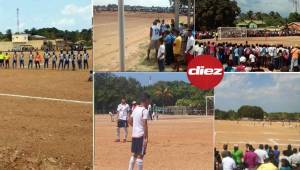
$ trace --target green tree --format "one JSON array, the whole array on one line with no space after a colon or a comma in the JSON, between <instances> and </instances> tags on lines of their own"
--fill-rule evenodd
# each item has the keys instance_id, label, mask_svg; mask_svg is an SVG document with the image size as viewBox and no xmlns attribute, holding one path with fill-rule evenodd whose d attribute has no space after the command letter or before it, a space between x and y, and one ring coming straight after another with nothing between
<instances>
[{"instance_id":1,"label":"green tree","mask_svg":"<svg viewBox=\"0 0 300 170\"><path fill-rule=\"evenodd\" d=\"M254 18L254 14L252 10L249 10L246 14L248 19L249 18L251 20L255 19Z\"/></svg>"},{"instance_id":2,"label":"green tree","mask_svg":"<svg viewBox=\"0 0 300 170\"><path fill-rule=\"evenodd\" d=\"M264 117L264 113L265 113L261 107L256 106L252 106L244 105L246 106L241 106L238 110L239 119L240 118L246 118L259 119L263 119Z\"/></svg>"},{"instance_id":3,"label":"green tree","mask_svg":"<svg viewBox=\"0 0 300 170\"><path fill-rule=\"evenodd\" d=\"M206 91L202 91L192 86L188 83L181 81L174 81L168 82L164 81L160 81L148 86L143 86L135 79L131 78L119 77L109 73L100 73L95 75L95 96L95 109L96 113L106 113L116 108L120 101L120 100L124 95L129 103L135 100L139 102L139 98L142 92L146 92L150 94L152 103L159 107L164 106L191 106L198 109L205 110L205 96L209 95L209 96L213 95L213 90ZM209 107L212 108L214 104L209 102Z\"/></svg>"},{"instance_id":4,"label":"green tree","mask_svg":"<svg viewBox=\"0 0 300 170\"><path fill-rule=\"evenodd\" d=\"M155 96L160 97L162 98L163 106L164 107L166 103L169 98L173 97L172 93L169 88L170 87L168 87L164 85L159 85L161 86L156 87L154 94Z\"/></svg>"},{"instance_id":5,"label":"green tree","mask_svg":"<svg viewBox=\"0 0 300 170\"><path fill-rule=\"evenodd\" d=\"M234 22L236 18L240 13L240 9L238 6L236 1L228 0L198 0L200 1L196 1L195 7L196 11L196 21L195 25L197 30L208 30L215 29L218 27L234 26Z\"/></svg>"},{"instance_id":6,"label":"green tree","mask_svg":"<svg viewBox=\"0 0 300 170\"><path fill-rule=\"evenodd\" d=\"M8 29L6 32L5 40L6 39L9 41L13 40L12 39L12 33L11 29Z\"/></svg>"},{"instance_id":7,"label":"green tree","mask_svg":"<svg viewBox=\"0 0 300 170\"><path fill-rule=\"evenodd\" d=\"M288 22L300 22L300 14L295 12L294 13L290 13L288 17Z\"/></svg>"}]
</instances>

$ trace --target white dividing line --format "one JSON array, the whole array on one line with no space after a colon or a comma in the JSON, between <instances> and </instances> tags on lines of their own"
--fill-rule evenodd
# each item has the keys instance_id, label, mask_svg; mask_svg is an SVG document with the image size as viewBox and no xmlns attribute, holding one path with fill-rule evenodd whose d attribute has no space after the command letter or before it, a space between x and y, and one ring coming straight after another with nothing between
<instances>
[{"instance_id":1,"label":"white dividing line","mask_svg":"<svg viewBox=\"0 0 300 170\"><path fill-rule=\"evenodd\" d=\"M279 133L267 132L263 132L263 134L270 135L274 135Z\"/></svg>"},{"instance_id":2,"label":"white dividing line","mask_svg":"<svg viewBox=\"0 0 300 170\"><path fill-rule=\"evenodd\" d=\"M92 102L86 101L73 100L63 99L52 98L44 97L27 96L23 95L6 94L1 94L0 92L0 96L12 97L25 98L31 99L42 100L54 101L63 102L73 103L86 104L92 104Z\"/></svg>"}]
</instances>

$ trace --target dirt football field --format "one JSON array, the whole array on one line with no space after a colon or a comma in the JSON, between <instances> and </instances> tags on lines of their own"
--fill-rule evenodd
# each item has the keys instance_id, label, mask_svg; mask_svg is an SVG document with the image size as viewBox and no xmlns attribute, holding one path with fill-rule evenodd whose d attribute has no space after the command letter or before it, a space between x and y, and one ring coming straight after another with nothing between
<instances>
[{"instance_id":1,"label":"dirt football field","mask_svg":"<svg viewBox=\"0 0 300 170\"><path fill-rule=\"evenodd\" d=\"M161 116L160 120L149 121L148 125L149 127L149 142L147 148L147 152L144 158L144 170L156 170L160 169L169 170L181 170L185 169L194 170L211 170L213 166L213 117L187 116ZM129 130L128 142L124 143L114 142L116 135L116 121L112 123L107 113L106 115L96 115L95 120L95 170L115 170L128 169L128 164L131 153L131 127ZM123 129L121 129L121 139L123 134Z\"/></svg>"},{"instance_id":2,"label":"dirt football field","mask_svg":"<svg viewBox=\"0 0 300 170\"><path fill-rule=\"evenodd\" d=\"M153 49L150 55L151 55L151 61L145 61L147 53L147 49L149 44L150 38L150 28L155 18L156 19L165 19L166 23L170 23L170 19L174 18L174 14L164 13L156 13L126 12L125 15L125 69L128 71L158 71L157 64L155 58L155 53ZM95 67L94 67L96 71L120 71L119 54L119 48L118 17L117 12L99 12L94 14L93 22L94 38L94 59ZM187 18L185 16L180 16L180 22L186 22Z\"/></svg>"},{"instance_id":3,"label":"dirt football field","mask_svg":"<svg viewBox=\"0 0 300 170\"><path fill-rule=\"evenodd\" d=\"M258 122L248 121L235 121L215 120L215 145L217 149L222 150L223 144L228 144L230 149L232 149L234 144L239 144L242 150L245 150L245 144L248 143L253 145L256 147L260 144L268 144L271 146L278 145L280 149L286 149L287 145L290 144L295 147L300 148L300 123L291 123L285 122L285 125L283 126L282 122L272 122L271 126L269 122L265 122L263 126L263 122Z\"/></svg>"},{"instance_id":4,"label":"dirt football field","mask_svg":"<svg viewBox=\"0 0 300 170\"><path fill-rule=\"evenodd\" d=\"M0 115L0 169L39 169L43 170L70 169L92 169L92 152L93 148L92 143L92 83L87 81L88 77L88 71L67 71L37 70L20 69L16 70L8 70L0 69Z\"/></svg>"},{"instance_id":5,"label":"dirt football field","mask_svg":"<svg viewBox=\"0 0 300 170\"><path fill-rule=\"evenodd\" d=\"M300 36L292 36L288 37L257 37L239 38L223 38L221 39L216 42L215 39L200 40L206 42L208 41L213 42L220 43L225 42L241 44L245 44L247 40L248 42L248 44L258 44L275 45L294 46L300 46Z\"/></svg>"}]
</instances>

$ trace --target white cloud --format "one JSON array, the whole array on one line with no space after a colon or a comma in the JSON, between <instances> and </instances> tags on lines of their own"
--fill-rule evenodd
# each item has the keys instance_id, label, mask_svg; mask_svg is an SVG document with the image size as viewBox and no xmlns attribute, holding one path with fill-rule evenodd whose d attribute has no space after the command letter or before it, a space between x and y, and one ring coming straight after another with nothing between
<instances>
[{"instance_id":1,"label":"white cloud","mask_svg":"<svg viewBox=\"0 0 300 170\"><path fill-rule=\"evenodd\" d=\"M133 5L150 6L154 6L169 7L170 5L170 4L169 0L150 0L152 1L148 0L125 0L124 3L126 5ZM114 4L118 4L118 0L93 0L93 4L96 5L103 5Z\"/></svg>"},{"instance_id":2,"label":"white cloud","mask_svg":"<svg viewBox=\"0 0 300 170\"><path fill-rule=\"evenodd\" d=\"M296 111L298 107L298 102L300 98L300 90L299 86L300 82L300 74L227 74L221 84L215 89L216 101L216 106L222 109L236 109L242 105L248 104L262 106L267 111Z\"/></svg>"},{"instance_id":3,"label":"white cloud","mask_svg":"<svg viewBox=\"0 0 300 170\"><path fill-rule=\"evenodd\" d=\"M63 8L61 12L63 15L70 16L77 16L85 18L91 18L92 14L92 7L91 5L83 6L79 6L75 4L69 4L67 5Z\"/></svg>"},{"instance_id":4,"label":"white cloud","mask_svg":"<svg viewBox=\"0 0 300 170\"><path fill-rule=\"evenodd\" d=\"M238 4L244 13L245 11L251 10L255 12L264 12L268 13L271 11L276 11L280 13L281 15L286 16L291 12L293 12L294 9L291 0L237 0Z\"/></svg>"},{"instance_id":5,"label":"white cloud","mask_svg":"<svg viewBox=\"0 0 300 170\"><path fill-rule=\"evenodd\" d=\"M75 25L75 19L71 18L62 18L58 20L53 22L52 21L52 26L57 27L66 28L71 27Z\"/></svg>"}]
</instances>

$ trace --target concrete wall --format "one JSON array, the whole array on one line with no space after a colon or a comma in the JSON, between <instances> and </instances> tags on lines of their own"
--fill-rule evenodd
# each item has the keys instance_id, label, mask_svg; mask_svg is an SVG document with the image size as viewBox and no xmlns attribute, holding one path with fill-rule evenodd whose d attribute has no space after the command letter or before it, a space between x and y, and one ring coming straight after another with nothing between
<instances>
[{"instance_id":1,"label":"concrete wall","mask_svg":"<svg viewBox=\"0 0 300 170\"><path fill-rule=\"evenodd\" d=\"M0 51L7 51L12 49L13 47L13 43L11 42L1 42L0 40Z\"/></svg>"},{"instance_id":2,"label":"concrete wall","mask_svg":"<svg viewBox=\"0 0 300 170\"><path fill-rule=\"evenodd\" d=\"M14 45L12 42L8 42L0 41L0 51L8 51L13 49ZM33 41L28 41L30 42L24 44L28 45L32 45L35 49L36 48L40 49L42 46L44 42L44 40L31 40Z\"/></svg>"}]
</instances>

